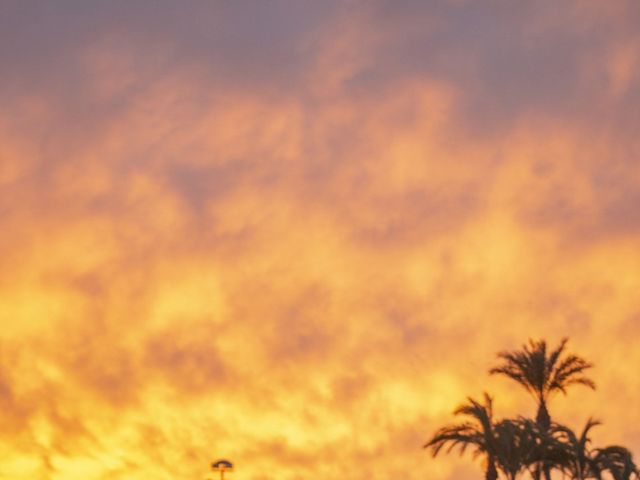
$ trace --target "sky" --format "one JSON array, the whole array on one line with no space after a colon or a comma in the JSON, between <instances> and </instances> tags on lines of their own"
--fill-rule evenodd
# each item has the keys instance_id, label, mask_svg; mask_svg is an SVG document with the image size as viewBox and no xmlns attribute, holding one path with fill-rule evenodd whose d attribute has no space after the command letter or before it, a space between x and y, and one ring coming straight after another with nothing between
<instances>
[{"instance_id":1,"label":"sky","mask_svg":"<svg viewBox=\"0 0 640 480\"><path fill-rule=\"evenodd\" d=\"M568 335L570 349L592 362L596 392L578 386L550 402L551 416L579 430L591 415L604 423L593 432L596 445L623 444L640 456L640 300L640 4L633 0L599 1L341 0L82 1L2 0L0 10L0 478L14 480L205 479L211 461L228 457L237 467L228 479L465 480L480 478L482 462L452 454L434 459L421 448L437 428L453 421L452 410L468 396L494 395L497 417L535 414L535 402L509 380L488 376L498 351L518 348L531 337L555 344Z\"/></svg>"}]
</instances>

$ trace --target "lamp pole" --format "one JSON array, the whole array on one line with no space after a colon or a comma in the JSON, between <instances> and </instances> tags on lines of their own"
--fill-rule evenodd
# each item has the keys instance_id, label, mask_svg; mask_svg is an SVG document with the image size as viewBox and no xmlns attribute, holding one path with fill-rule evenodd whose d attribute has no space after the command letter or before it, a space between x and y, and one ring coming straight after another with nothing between
<instances>
[{"instance_id":1,"label":"lamp pole","mask_svg":"<svg viewBox=\"0 0 640 480\"><path fill-rule=\"evenodd\" d=\"M223 459L219 460L211 464L212 471L220 472L220 480L224 480L225 472L233 472L233 463L228 460Z\"/></svg>"}]
</instances>

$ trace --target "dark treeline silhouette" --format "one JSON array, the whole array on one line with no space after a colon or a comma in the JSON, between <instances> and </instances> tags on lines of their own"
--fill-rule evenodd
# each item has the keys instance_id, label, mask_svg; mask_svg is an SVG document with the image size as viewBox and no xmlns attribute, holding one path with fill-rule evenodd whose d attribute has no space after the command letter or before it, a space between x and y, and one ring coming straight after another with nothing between
<instances>
[{"instance_id":1,"label":"dark treeline silhouette","mask_svg":"<svg viewBox=\"0 0 640 480\"><path fill-rule=\"evenodd\" d=\"M490 370L490 374L502 375L515 381L534 397L537 403L537 413L535 419L522 416L497 420L494 416L492 397L485 392L482 402L470 397L453 412L464 419L459 423L446 426L438 430L424 446L436 457L444 448L447 452L457 448L462 455L469 448L475 457L483 457L486 480L497 480L501 475L508 480L514 480L523 475L528 475L535 480L550 480L553 470L572 480L603 479L606 475L615 480L640 479L640 475L629 450L619 445L597 448L591 446L590 431L600 423L590 418L579 433L551 419L548 407L550 397L559 392L565 394L570 385L582 385L594 389L596 384L584 374L592 365L580 357L566 352L567 339L563 339L556 349L549 351L546 342L529 340L520 350L500 352L498 356L500 364Z\"/></svg>"}]
</instances>

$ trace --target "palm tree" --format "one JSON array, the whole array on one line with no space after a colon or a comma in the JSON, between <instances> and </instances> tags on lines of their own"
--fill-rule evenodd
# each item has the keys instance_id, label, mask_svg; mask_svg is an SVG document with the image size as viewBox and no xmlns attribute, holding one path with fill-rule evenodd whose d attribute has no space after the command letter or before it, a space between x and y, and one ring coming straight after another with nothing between
<instances>
[{"instance_id":1,"label":"palm tree","mask_svg":"<svg viewBox=\"0 0 640 480\"><path fill-rule=\"evenodd\" d=\"M565 452L567 461L564 464L564 472L570 475L571 480L601 479L602 463L610 460L615 462L612 454L602 453L597 460L595 452L589 448L591 441L589 434L592 428L600 424L600 422L590 418L587 422L580 435L576 435L570 428L559 424L553 424L550 430L550 434L559 440L561 447Z\"/></svg>"},{"instance_id":2,"label":"palm tree","mask_svg":"<svg viewBox=\"0 0 640 480\"><path fill-rule=\"evenodd\" d=\"M438 430L423 448L430 448L433 456L437 456L444 446L448 445L447 453L458 447L462 455L468 447L473 448L473 457L484 456L486 461L485 480L497 480L498 474L496 467L493 413L493 402L491 397L485 392L483 404L469 397L468 402L460 406L454 411L454 415L464 415L470 419L458 424L446 426Z\"/></svg>"},{"instance_id":3,"label":"palm tree","mask_svg":"<svg viewBox=\"0 0 640 480\"><path fill-rule=\"evenodd\" d=\"M494 452L496 464L498 468L505 476L508 480L515 480L520 472L529 469L535 464L538 459L538 441L537 426L527 419L519 418L514 420L510 419L505 419L494 425L495 452Z\"/></svg>"},{"instance_id":4,"label":"palm tree","mask_svg":"<svg viewBox=\"0 0 640 480\"><path fill-rule=\"evenodd\" d=\"M534 480L539 480L542 473L550 472L551 469L557 469L565 471L568 464L571 458L566 446L562 441L553 431L541 429L538 423L527 418L519 417L518 424L520 428L519 441L525 454L522 459L523 466L527 469Z\"/></svg>"},{"instance_id":5,"label":"palm tree","mask_svg":"<svg viewBox=\"0 0 640 480\"><path fill-rule=\"evenodd\" d=\"M502 364L489 370L491 374L501 374L516 381L535 397L538 404L536 420L542 431L547 431L551 426L551 420L547 406L549 399L552 394L559 392L566 394L566 388L573 384L580 384L595 389L595 383L584 375L584 371L593 366L582 358L575 355L563 355L568 338L564 338L556 349L548 353L546 340L535 341L530 339L528 344L523 345L522 350L516 351L503 351L498 354L498 358L503 360ZM551 479L549 467L543 469L546 480Z\"/></svg>"},{"instance_id":6,"label":"palm tree","mask_svg":"<svg viewBox=\"0 0 640 480\"><path fill-rule=\"evenodd\" d=\"M601 425L597 420L589 419L579 437L568 427L556 424L552 426L551 430L564 447L569 455L569 460L565 465L564 471L569 474L572 480L601 479L603 472L608 471L614 480L629 480L633 477L640 478L637 467L633 461L631 452L624 447L616 445L595 449L590 449L591 438L589 436L590 431L594 426Z\"/></svg>"},{"instance_id":7,"label":"palm tree","mask_svg":"<svg viewBox=\"0 0 640 480\"><path fill-rule=\"evenodd\" d=\"M551 425L551 420L547 406L550 396L555 393L560 392L566 395L566 387L575 384L580 384L595 389L595 383L584 375L584 371L593 366L578 355L563 355L568 338L564 338L556 349L548 353L546 342L529 340L529 344L524 344L521 351L504 351L499 353L498 357L503 360L502 364L491 369L490 374L501 374L516 381L535 397L538 403L536 421L543 430L548 430Z\"/></svg>"},{"instance_id":8,"label":"palm tree","mask_svg":"<svg viewBox=\"0 0 640 480\"><path fill-rule=\"evenodd\" d=\"M624 447L615 445L604 448L595 450L593 460L600 470L609 472L614 480L629 480L633 477L640 478L640 474L637 467L633 461L631 452Z\"/></svg>"}]
</instances>

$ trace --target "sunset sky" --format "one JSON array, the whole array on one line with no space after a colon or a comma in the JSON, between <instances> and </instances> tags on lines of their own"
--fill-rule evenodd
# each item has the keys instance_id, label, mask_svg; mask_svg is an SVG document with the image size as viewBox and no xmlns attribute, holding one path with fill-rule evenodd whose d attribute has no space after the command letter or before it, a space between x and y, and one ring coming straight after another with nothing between
<instances>
[{"instance_id":1,"label":"sunset sky","mask_svg":"<svg viewBox=\"0 0 640 480\"><path fill-rule=\"evenodd\" d=\"M204 480L211 461L227 457L237 465L229 480L469 480L482 478L482 463L456 454L433 459L421 447L437 428L453 420L452 410L469 395L495 394L496 415L535 414L535 402L508 380L486 375L499 350L517 348L529 338L570 339L569 349L592 361L596 392L578 386L549 405L553 417L579 429L592 414L603 422L593 437L597 444L621 443L640 455L640 3L635 0L514 1L500 0L252 0L170 1L0 0L0 480Z\"/></svg>"}]
</instances>

